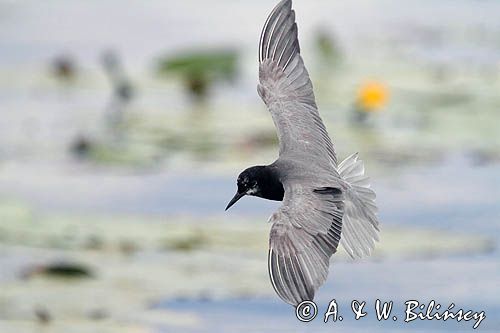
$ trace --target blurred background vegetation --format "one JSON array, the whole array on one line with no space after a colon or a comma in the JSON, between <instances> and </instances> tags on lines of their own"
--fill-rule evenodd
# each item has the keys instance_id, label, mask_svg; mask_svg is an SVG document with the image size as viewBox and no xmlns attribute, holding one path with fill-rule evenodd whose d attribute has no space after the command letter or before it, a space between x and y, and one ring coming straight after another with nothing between
<instances>
[{"instance_id":1,"label":"blurred background vegetation","mask_svg":"<svg viewBox=\"0 0 500 333\"><path fill-rule=\"evenodd\" d=\"M276 1L115 1L84 2L0 0L0 291L0 332L212 332L302 330L291 309L279 301L269 284L266 269L268 226L266 219L280 204L248 197L227 215L222 211L235 190L235 178L247 165L271 163L277 157L277 140L272 121L257 93L257 48L261 27ZM383 236L372 258L353 264L341 250L335 257L328 283L318 292L318 304L325 307L333 297L348 309L351 299L402 301L419 297L486 311L487 317L481 329L499 328L500 303L496 297L500 275L498 243L500 219L500 4L494 1L452 0L430 1L359 0L344 2L294 0L303 56L312 78L321 113L341 159L359 150L377 192ZM345 331L407 331L469 329L468 323L379 323L370 318L362 323L349 319L337 324ZM315 331L329 331L332 327L313 322Z\"/></svg>"}]
</instances>

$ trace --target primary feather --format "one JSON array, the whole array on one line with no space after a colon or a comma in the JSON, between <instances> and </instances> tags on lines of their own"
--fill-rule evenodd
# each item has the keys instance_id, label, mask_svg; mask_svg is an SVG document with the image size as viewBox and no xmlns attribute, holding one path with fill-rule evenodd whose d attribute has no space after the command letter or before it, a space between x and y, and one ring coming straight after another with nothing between
<instances>
[{"instance_id":1,"label":"primary feather","mask_svg":"<svg viewBox=\"0 0 500 333\"><path fill-rule=\"evenodd\" d=\"M291 0L286 0L279 3L270 15L262 31L259 52L260 65L259 70L260 83L258 87L258 92L270 111L277 130L280 144L280 155L303 154L309 155L318 163L323 163L325 167L336 167L337 161L333 145L317 110L312 84L300 54L300 48L297 36L297 26L295 22L295 14L291 7Z\"/></svg>"}]
</instances>

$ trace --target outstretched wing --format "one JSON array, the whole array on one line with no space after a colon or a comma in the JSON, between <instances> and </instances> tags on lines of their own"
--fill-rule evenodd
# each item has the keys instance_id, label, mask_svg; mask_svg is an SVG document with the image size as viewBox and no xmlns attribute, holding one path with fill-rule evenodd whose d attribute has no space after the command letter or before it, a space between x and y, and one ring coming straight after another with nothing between
<instances>
[{"instance_id":1,"label":"outstretched wing","mask_svg":"<svg viewBox=\"0 0 500 333\"><path fill-rule=\"evenodd\" d=\"M271 282L276 292L283 301L295 306L305 300L313 300L315 292L325 281L328 275L329 259L336 251L340 240L342 224L343 208L343 194L338 188L306 188L300 184L285 183L285 195L283 203L279 210L272 215L269 221L273 223L270 234L270 245L268 258L269 274Z\"/></svg>"},{"instance_id":2,"label":"outstretched wing","mask_svg":"<svg viewBox=\"0 0 500 333\"><path fill-rule=\"evenodd\" d=\"M280 156L297 153L310 155L316 163L325 165L327 167L332 164L335 168L337 164L336 155L332 143L317 110L312 84L300 54L299 42L297 36L297 26L291 0L284 0L277 5L268 18L263 29L260 40L259 55L260 66L259 71L260 83L258 87L259 94L269 109L276 127L280 144Z\"/></svg>"}]
</instances>

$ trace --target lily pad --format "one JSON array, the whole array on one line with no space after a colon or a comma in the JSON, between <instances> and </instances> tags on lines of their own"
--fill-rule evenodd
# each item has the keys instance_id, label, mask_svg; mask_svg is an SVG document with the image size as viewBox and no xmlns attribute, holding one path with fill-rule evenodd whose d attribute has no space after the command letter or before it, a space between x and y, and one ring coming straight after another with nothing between
<instances>
[{"instance_id":1,"label":"lily pad","mask_svg":"<svg viewBox=\"0 0 500 333\"><path fill-rule=\"evenodd\" d=\"M189 93L195 98L200 99L207 97L208 91L213 83L222 80L234 80L236 76L237 72L238 53L231 50L216 50L212 51L196 51L183 53L170 57L163 58L159 62L157 70L160 75L164 76L168 76L172 75L181 77Z\"/></svg>"}]
</instances>

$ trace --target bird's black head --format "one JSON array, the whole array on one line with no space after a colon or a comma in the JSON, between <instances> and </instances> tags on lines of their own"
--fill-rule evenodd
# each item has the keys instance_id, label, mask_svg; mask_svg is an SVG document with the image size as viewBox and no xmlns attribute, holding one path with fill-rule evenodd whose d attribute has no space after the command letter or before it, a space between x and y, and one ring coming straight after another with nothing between
<instances>
[{"instance_id":1,"label":"bird's black head","mask_svg":"<svg viewBox=\"0 0 500 333\"><path fill-rule=\"evenodd\" d=\"M247 195L259 196L260 192L261 192L260 188L259 181L262 177L261 177L264 167L256 166L257 167L252 167L245 170L238 176L237 183L237 192L230 202L226 208L227 210L232 206L240 199L244 196Z\"/></svg>"},{"instance_id":2,"label":"bird's black head","mask_svg":"<svg viewBox=\"0 0 500 333\"><path fill-rule=\"evenodd\" d=\"M227 210L245 195L255 196L270 200L280 201L283 200L284 192L283 186L278 175L276 168L272 166L256 166L244 170L239 176L237 181L238 191L229 203L225 210Z\"/></svg>"}]
</instances>

